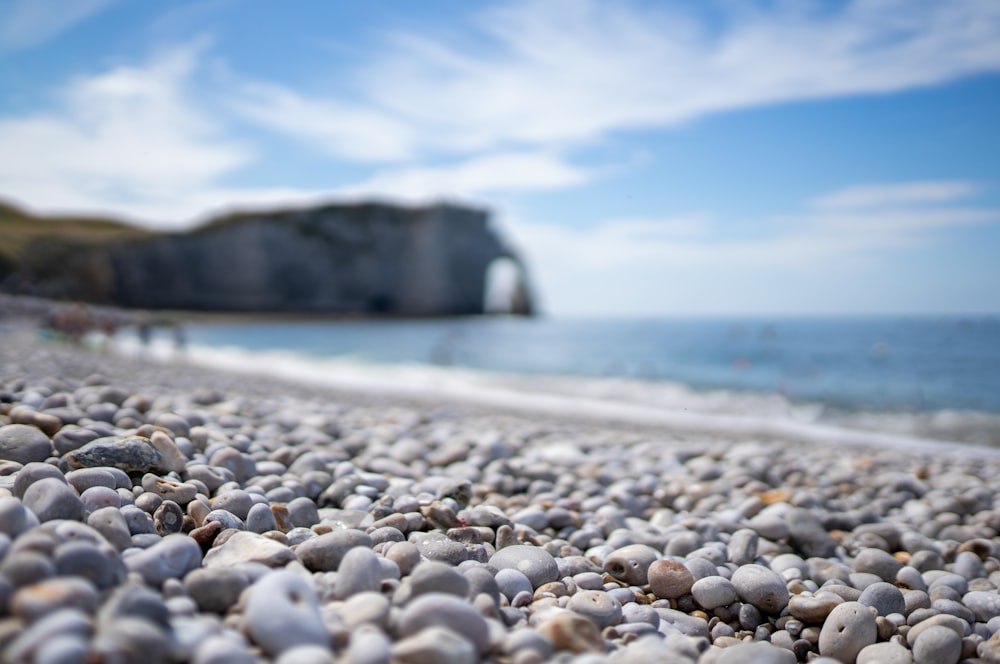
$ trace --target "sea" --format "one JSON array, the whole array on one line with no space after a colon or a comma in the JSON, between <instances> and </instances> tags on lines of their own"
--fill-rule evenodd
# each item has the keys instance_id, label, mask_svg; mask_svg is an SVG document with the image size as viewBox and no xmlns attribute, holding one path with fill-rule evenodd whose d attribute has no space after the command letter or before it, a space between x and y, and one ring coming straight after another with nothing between
<instances>
[{"instance_id":1,"label":"sea","mask_svg":"<svg viewBox=\"0 0 1000 664\"><path fill-rule=\"evenodd\" d=\"M149 346L127 335L117 341L120 352L152 354L161 358L339 388L405 396L439 398L572 417L660 425L717 435L787 436L824 443L853 438L862 443L917 445L925 441L969 443L1000 448L1000 316L965 316L634 318L490 317L402 320L248 320L188 323L180 331L158 330Z\"/></svg>"}]
</instances>

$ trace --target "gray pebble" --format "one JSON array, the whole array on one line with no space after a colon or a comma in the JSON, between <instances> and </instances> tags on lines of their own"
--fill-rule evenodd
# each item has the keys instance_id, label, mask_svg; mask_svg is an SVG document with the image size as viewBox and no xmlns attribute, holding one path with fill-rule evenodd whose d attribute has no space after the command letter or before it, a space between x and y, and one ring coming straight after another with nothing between
<instances>
[{"instance_id":1,"label":"gray pebble","mask_svg":"<svg viewBox=\"0 0 1000 664\"><path fill-rule=\"evenodd\" d=\"M885 616L892 614L903 614L905 610L905 601L902 593L894 584L885 582L878 582L868 586L862 592L858 600L861 604L875 608L880 616Z\"/></svg>"},{"instance_id":2,"label":"gray pebble","mask_svg":"<svg viewBox=\"0 0 1000 664\"><path fill-rule=\"evenodd\" d=\"M883 581L892 583L895 579L896 575L904 565L885 550L873 548L862 549L856 556L854 562L855 568L858 572L875 574Z\"/></svg>"},{"instance_id":3,"label":"gray pebble","mask_svg":"<svg viewBox=\"0 0 1000 664\"><path fill-rule=\"evenodd\" d=\"M85 513L83 504L76 492L63 480L50 477L46 477L35 482L26 489L23 498L24 506L33 512L40 522L44 522L59 519L83 520Z\"/></svg>"},{"instance_id":4,"label":"gray pebble","mask_svg":"<svg viewBox=\"0 0 1000 664\"><path fill-rule=\"evenodd\" d=\"M490 564L499 570L504 569L518 569L529 579L534 589L545 583L559 580L559 574L558 567L553 556L543 549L539 547L524 545L513 545L497 551L489 560Z\"/></svg>"},{"instance_id":5,"label":"gray pebble","mask_svg":"<svg viewBox=\"0 0 1000 664\"><path fill-rule=\"evenodd\" d=\"M605 558L603 567L604 571L616 578L624 581L631 585L642 586L648 582L647 573L651 564L659 558L658 552L650 546L642 544L633 544L615 550Z\"/></svg>"},{"instance_id":6,"label":"gray pebble","mask_svg":"<svg viewBox=\"0 0 1000 664\"><path fill-rule=\"evenodd\" d=\"M256 533L261 534L265 532L278 529L277 523L269 505L266 503L255 503L248 511L245 524L247 530Z\"/></svg>"},{"instance_id":7,"label":"gray pebble","mask_svg":"<svg viewBox=\"0 0 1000 664\"><path fill-rule=\"evenodd\" d=\"M820 654L845 662L853 662L863 648L876 642L877 634L875 619L869 608L857 602L849 601L836 606L830 613L820 632L818 644Z\"/></svg>"},{"instance_id":8,"label":"gray pebble","mask_svg":"<svg viewBox=\"0 0 1000 664\"><path fill-rule=\"evenodd\" d=\"M337 581L334 595L335 599L342 600L359 593L378 591L381 585L381 566L375 553L365 547L355 547L345 554L338 569Z\"/></svg>"},{"instance_id":9,"label":"gray pebble","mask_svg":"<svg viewBox=\"0 0 1000 664\"><path fill-rule=\"evenodd\" d=\"M759 536L757 532L751 529L744 528L733 532L727 546L728 558L730 562L740 566L750 564L756 559L759 542Z\"/></svg>"},{"instance_id":10,"label":"gray pebble","mask_svg":"<svg viewBox=\"0 0 1000 664\"><path fill-rule=\"evenodd\" d=\"M932 626L921 633L916 639L911 650L915 664L955 664L959 661L962 651L962 638L949 628L942 626Z\"/></svg>"},{"instance_id":11,"label":"gray pebble","mask_svg":"<svg viewBox=\"0 0 1000 664\"><path fill-rule=\"evenodd\" d=\"M965 594L962 599L962 603L974 613L977 621L982 622L987 622L1000 615L1000 595L995 591L973 591Z\"/></svg>"},{"instance_id":12,"label":"gray pebble","mask_svg":"<svg viewBox=\"0 0 1000 664\"><path fill-rule=\"evenodd\" d=\"M39 525L39 520L32 511L28 510L22 502L16 498L10 496L0 497L0 532L14 538Z\"/></svg>"},{"instance_id":13,"label":"gray pebble","mask_svg":"<svg viewBox=\"0 0 1000 664\"><path fill-rule=\"evenodd\" d=\"M352 630L361 625L374 625L383 630L387 625L391 607L389 600L383 595L377 592L361 592L345 600L340 611L345 625Z\"/></svg>"},{"instance_id":14,"label":"gray pebble","mask_svg":"<svg viewBox=\"0 0 1000 664\"><path fill-rule=\"evenodd\" d=\"M317 536L302 543L296 548L295 553L300 561L311 571L336 571L347 552L354 547L362 547L370 549L372 544L370 536L362 531L351 529L335 531Z\"/></svg>"},{"instance_id":15,"label":"gray pebble","mask_svg":"<svg viewBox=\"0 0 1000 664\"><path fill-rule=\"evenodd\" d=\"M836 548L836 543L826 531L818 517L809 510L796 508L789 511L787 521L791 543L804 557L826 558L834 555Z\"/></svg>"},{"instance_id":16,"label":"gray pebble","mask_svg":"<svg viewBox=\"0 0 1000 664\"><path fill-rule=\"evenodd\" d=\"M750 603L766 614L777 615L789 604L789 594L785 582L778 574L766 567L754 564L747 564L740 567L733 573L731 583L741 601Z\"/></svg>"},{"instance_id":17,"label":"gray pebble","mask_svg":"<svg viewBox=\"0 0 1000 664\"><path fill-rule=\"evenodd\" d=\"M867 646L860 651L856 660L856 664L912 664L913 660L912 655L910 650L894 642L884 642L882 643L877 643Z\"/></svg>"},{"instance_id":18,"label":"gray pebble","mask_svg":"<svg viewBox=\"0 0 1000 664\"><path fill-rule=\"evenodd\" d=\"M12 491L15 497L22 498L28 486L44 478L54 478L66 484L66 480L63 474L57 467L47 463L39 462L30 462L23 466L16 474Z\"/></svg>"},{"instance_id":19,"label":"gray pebble","mask_svg":"<svg viewBox=\"0 0 1000 664\"><path fill-rule=\"evenodd\" d=\"M319 522L319 516L317 508L314 502L309 497L300 497L292 500L287 505L290 520L295 527L303 527L308 528Z\"/></svg>"},{"instance_id":20,"label":"gray pebble","mask_svg":"<svg viewBox=\"0 0 1000 664\"><path fill-rule=\"evenodd\" d=\"M447 593L461 597L466 597L469 592L469 584L465 577L457 569L436 561L426 561L420 563L414 568L409 577L409 583L413 596L433 592Z\"/></svg>"},{"instance_id":21,"label":"gray pebble","mask_svg":"<svg viewBox=\"0 0 1000 664\"><path fill-rule=\"evenodd\" d=\"M87 524L96 530L113 546L119 551L123 551L131 545L131 534L128 524L118 508L112 507L105 507L92 512L87 518Z\"/></svg>"},{"instance_id":22,"label":"gray pebble","mask_svg":"<svg viewBox=\"0 0 1000 664\"><path fill-rule=\"evenodd\" d=\"M343 657L345 664L389 664L391 643L388 637L380 630L368 625L362 625L352 630L347 650Z\"/></svg>"},{"instance_id":23,"label":"gray pebble","mask_svg":"<svg viewBox=\"0 0 1000 664\"><path fill-rule=\"evenodd\" d=\"M198 643L191 664L255 664L259 661L245 646L221 635L210 635Z\"/></svg>"},{"instance_id":24,"label":"gray pebble","mask_svg":"<svg viewBox=\"0 0 1000 664\"><path fill-rule=\"evenodd\" d=\"M265 576L251 587L247 596L245 616L247 629L254 641L269 655L276 656L287 650L304 645L330 646L330 640L320 615L318 602L312 586L300 576L290 571L276 571Z\"/></svg>"},{"instance_id":25,"label":"gray pebble","mask_svg":"<svg viewBox=\"0 0 1000 664\"><path fill-rule=\"evenodd\" d=\"M245 523L235 515L223 509L213 509L207 514L203 520L203 525L214 522L219 522L222 526L222 530L230 529L241 530L245 530Z\"/></svg>"},{"instance_id":26,"label":"gray pebble","mask_svg":"<svg viewBox=\"0 0 1000 664\"><path fill-rule=\"evenodd\" d=\"M88 661L89 645L86 639L77 635L60 635L43 643L36 652L34 659L35 664L84 664Z\"/></svg>"},{"instance_id":27,"label":"gray pebble","mask_svg":"<svg viewBox=\"0 0 1000 664\"><path fill-rule=\"evenodd\" d=\"M477 652L485 652L489 646L489 631L486 621L471 604L454 596L441 593L429 593L415 598L405 606L399 616L398 624L400 635L404 637L412 636L425 629L433 626L444 627L461 634L473 644Z\"/></svg>"},{"instance_id":28,"label":"gray pebble","mask_svg":"<svg viewBox=\"0 0 1000 664\"><path fill-rule=\"evenodd\" d=\"M695 600L702 608L709 610L731 604L737 600L737 592L730 580L720 576L710 576L698 580L691 586L691 593Z\"/></svg>"},{"instance_id":29,"label":"gray pebble","mask_svg":"<svg viewBox=\"0 0 1000 664\"><path fill-rule=\"evenodd\" d=\"M231 567L220 567L209 569L195 569L184 577L183 581L186 592L197 604L201 610L220 614L224 614L238 599L240 595L249 585L249 579L240 569Z\"/></svg>"},{"instance_id":30,"label":"gray pebble","mask_svg":"<svg viewBox=\"0 0 1000 664\"><path fill-rule=\"evenodd\" d=\"M314 645L307 645L303 646L298 646L285 651L275 660L275 664L332 664L334 660L333 654L329 647Z\"/></svg>"},{"instance_id":31,"label":"gray pebble","mask_svg":"<svg viewBox=\"0 0 1000 664\"><path fill-rule=\"evenodd\" d=\"M532 593L533 589L531 581L526 575L517 569L511 568L506 568L498 571L495 577L500 592L510 601L521 592Z\"/></svg>"},{"instance_id":32,"label":"gray pebble","mask_svg":"<svg viewBox=\"0 0 1000 664\"><path fill-rule=\"evenodd\" d=\"M42 462L52 455L52 444L48 436L36 427L22 424L9 424L0 426L0 458L24 464L35 462Z\"/></svg>"},{"instance_id":33,"label":"gray pebble","mask_svg":"<svg viewBox=\"0 0 1000 664\"><path fill-rule=\"evenodd\" d=\"M181 579L189 572L198 568L202 561L202 552L197 543L186 535L174 534L167 536L149 548L125 558L125 564L129 571L138 573L150 586L159 588L167 579L175 578Z\"/></svg>"},{"instance_id":34,"label":"gray pebble","mask_svg":"<svg viewBox=\"0 0 1000 664\"><path fill-rule=\"evenodd\" d=\"M463 635L449 628L439 625L433 625L397 641L391 648L391 661L403 664L476 664L479 660L475 646Z\"/></svg>"},{"instance_id":35,"label":"gray pebble","mask_svg":"<svg viewBox=\"0 0 1000 664\"><path fill-rule=\"evenodd\" d=\"M103 543L99 544L81 540L69 540L59 545L52 554L57 573L62 576L84 578L93 583L98 590L105 590L123 582L126 574L126 569L116 550Z\"/></svg>"},{"instance_id":36,"label":"gray pebble","mask_svg":"<svg viewBox=\"0 0 1000 664\"><path fill-rule=\"evenodd\" d=\"M754 643L746 643L734 645L723 649L716 660L716 664L793 664L797 661L795 655L789 650L772 645L766 642L758 642Z\"/></svg>"},{"instance_id":37,"label":"gray pebble","mask_svg":"<svg viewBox=\"0 0 1000 664\"><path fill-rule=\"evenodd\" d=\"M82 638L89 638L93 629L92 622L84 612L74 608L63 608L43 617L24 629L3 649L2 660L8 662L26 662L31 661L31 656L39 650L44 644L61 636L74 636Z\"/></svg>"},{"instance_id":38,"label":"gray pebble","mask_svg":"<svg viewBox=\"0 0 1000 664\"><path fill-rule=\"evenodd\" d=\"M163 459L160 454L150 443L148 439L137 436L126 437L111 436L96 439L75 450L69 452L62 457L62 461L70 470L93 467L114 467L126 472L146 472L163 470L161 466Z\"/></svg>"},{"instance_id":39,"label":"gray pebble","mask_svg":"<svg viewBox=\"0 0 1000 664\"><path fill-rule=\"evenodd\" d=\"M619 624L622 618L622 606L607 593L599 591L589 591L585 590L578 592L571 597L566 607L570 610L591 620L601 629Z\"/></svg>"},{"instance_id":40,"label":"gray pebble","mask_svg":"<svg viewBox=\"0 0 1000 664\"><path fill-rule=\"evenodd\" d=\"M203 565L207 568L232 566L243 563L257 563L271 567L281 567L296 559L296 554L291 549L280 542L254 533L241 531L235 533L222 544L212 547L205 556Z\"/></svg>"}]
</instances>

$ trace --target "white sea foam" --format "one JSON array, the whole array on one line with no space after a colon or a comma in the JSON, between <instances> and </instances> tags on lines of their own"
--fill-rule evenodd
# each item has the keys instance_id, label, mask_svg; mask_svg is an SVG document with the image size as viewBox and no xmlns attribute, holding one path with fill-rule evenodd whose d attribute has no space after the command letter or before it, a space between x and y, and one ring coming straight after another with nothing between
<instances>
[{"instance_id":1,"label":"white sea foam","mask_svg":"<svg viewBox=\"0 0 1000 664\"><path fill-rule=\"evenodd\" d=\"M928 426L950 416L946 412L925 415L872 413L842 415L832 421L818 404L793 404L781 395L737 392L725 390L698 391L677 383L628 379L513 374L413 363L379 364L346 357L314 357L287 351L249 351L240 348L191 345L181 348L169 340L157 339L145 347L132 337L117 339L114 350L125 355L139 355L165 363L181 362L231 372L272 377L302 385L315 385L350 391L415 399L442 400L587 421L614 421L729 437L790 439L815 444L845 444L869 447L898 447L908 449L940 449L941 445L953 449L959 439L925 434L957 430L948 426ZM976 414L987 419L978 424L1000 431L1000 416ZM1000 449L962 445L965 450L977 454L1000 454Z\"/></svg>"}]
</instances>

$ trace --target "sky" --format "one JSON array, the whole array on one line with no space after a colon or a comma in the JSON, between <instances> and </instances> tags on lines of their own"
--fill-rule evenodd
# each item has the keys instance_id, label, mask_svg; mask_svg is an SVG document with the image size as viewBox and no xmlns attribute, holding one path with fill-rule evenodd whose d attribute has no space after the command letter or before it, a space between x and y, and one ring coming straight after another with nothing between
<instances>
[{"instance_id":1,"label":"sky","mask_svg":"<svg viewBox=\"0 0 1000 664\"><path fill-rule=\"evenodd\" d=\"M543 311L557 315L665 316L682 315L1000 314L1000 3L995 0L732 0L678 1L607 0L357 2L237 0L0 0L0 197L37 212L99 212L163 229L185 229L221 211L370 199L418 205L440 200L489 207L495 225L524 259Z\"/></svg>"}]
</instances>

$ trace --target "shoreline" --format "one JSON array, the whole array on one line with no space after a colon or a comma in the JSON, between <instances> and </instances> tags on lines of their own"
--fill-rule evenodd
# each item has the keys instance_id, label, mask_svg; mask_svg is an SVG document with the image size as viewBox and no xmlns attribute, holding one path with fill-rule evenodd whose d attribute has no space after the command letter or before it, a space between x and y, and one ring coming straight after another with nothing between
<instances>
[{"instance_id":1,"label":"shoreline","mask_svg":"<svg viewBox=\"0 0 1000 664\"><path fill-rule=\"evenodd\" d=\"M454 662L458 664L623 663L669 659L684 664L725 664L742 661L793 662L914 661L914 654L938 647L945 662L1000 654L1000 455L997 450L946 444L899 445L826 427L810 435L771 424L749 431L745 420L716 420L708 432L674 416L650 420L585 404L585 416L547 401L528 411L501 404L460 402L429 393L346 390L189 364L173 366L39 340L29 327L0 325L0 448L9 456L0 466L0 586L1 660L48 661L58 646L87 657L129 662ZM40 557L54 573L31 579L12 572ZM72 567L67 550L100 564ZM134 613L128 598L140 597L151 613Z\"/></svg>"}]
</instances>

